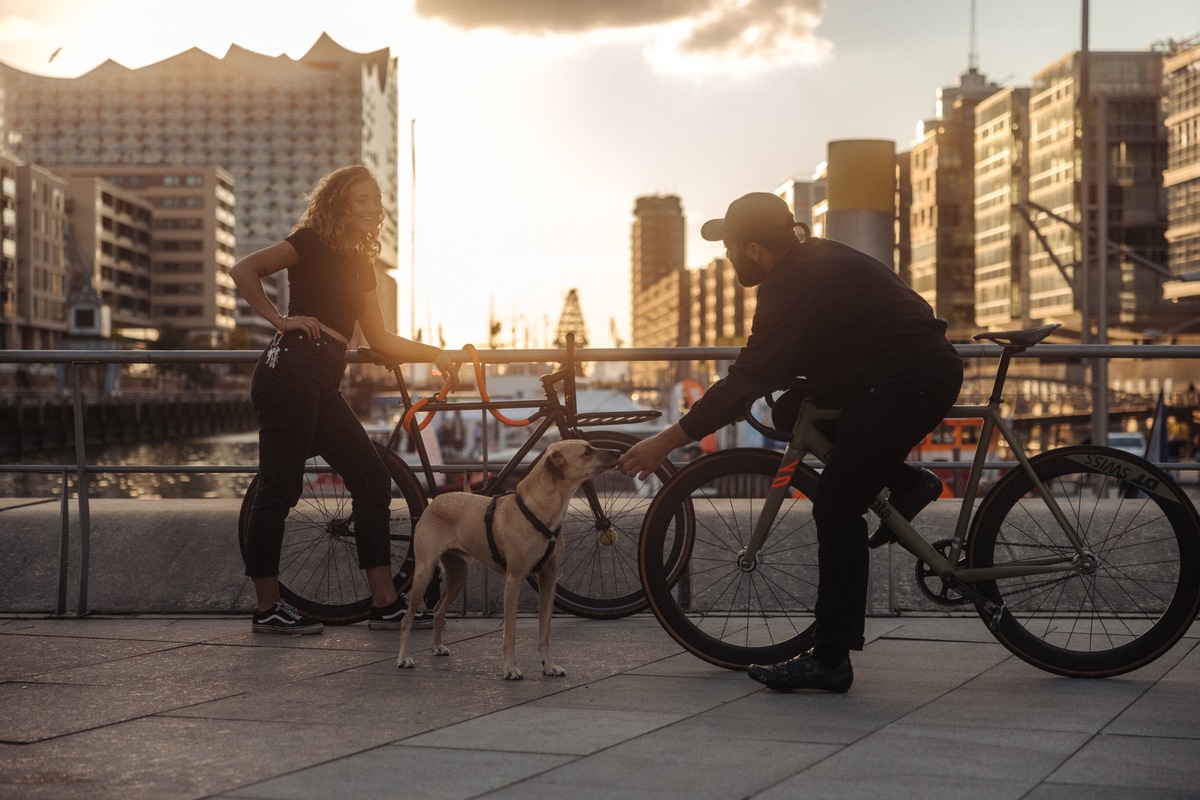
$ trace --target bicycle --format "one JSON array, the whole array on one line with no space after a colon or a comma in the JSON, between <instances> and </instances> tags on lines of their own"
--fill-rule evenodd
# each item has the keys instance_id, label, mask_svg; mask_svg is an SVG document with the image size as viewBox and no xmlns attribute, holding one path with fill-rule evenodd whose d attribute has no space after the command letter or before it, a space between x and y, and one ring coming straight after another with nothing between
<instances>
[{"instance_id":1,"label":"bicycle","mask_svg":"<svg viewBox=\"0 0 1200 800\"><path fill-rule=\"evenodd\" d=\"M1138 669L1168 651L1190 627L1200 607L1200 519L1187 495L1164 472L1143 459L1115 449L1090 445L1061 447L1029 458L999 411L1010 358L1044 340L1058 324L1029 330L979 334L974 339L999 344L1003 350L987 405L956 405L947 418L982 418L984 426L974 455L953 536L930 544L882 498L871 508L894 532L900 545L918 558L916 575L927 595L947 606L972 603L992 633L1012 654L1041 669L1066 676L1103 677ZM810 503L819 475L804 459L807 453L824 463L831 444L813 428L813 422L838 416L805 399L792 432L776 431L754 420L757 429L788 444L784 452L742 448L717 452L685 465L661 490L646 515L639 551L639 570L651 609L667 632L690 653L721 667L738 669L790 659L812 646L817 575L816 536ZM1018 462L980 499L980 482L994 429L1007 443ZM683 507L694 517L694 536L683 540L666 522Z\"/></svg>"},{"instance_id":2,"label":"bicycle","mask_svg":"<svg viewBox=\"0 0 1200 800\"><path fill-rule=\"evenodd\" d=\"M483 454L485 482L472 490L485 495L498 494L526 469L525 459L546 434L586 440L594 446L624 452L639 440L626 432L580 429L648 421L661 415L658 410L578 413L576 406L575 363L572 336L568 340L563 367L540 378L545 399L496 401L487 398L482 368L475 364L482 401L445 401L445 388L437 397L412 400L399 363L365 347L357 352L394 375L402 411L385 444L375 444L394 485L390 532L396 591L407 592L412 582L412 533L429 499L439 491L425 443L414 427L425 427L439 411L487 411L503 421L502 410L535 408L530 418L513 423L533 426L529 436L497 473L490 472L485 440ZM644 483L612 471L580 486L563 526L563 550L555 602L559 609L588 618L615 619L646 609L646 602L637 569L636 538L655 489L673 475L676 469L668 462ZM350 498L337 474L315 457L306 465L304 494L286 520L280 567L280 593L304 615L331 624L350 624L366 618L371 602L369 589L357 563ZM248 517L260 481L256 474L243 498L239 523L239 543L245 553ZM425 484L399 454L406 435L411 440ZM435 581L425 599L428 608L435 604L440 583ZM690 518L681 514L676 523L683 529L690 524ZM423 422L416 422L417 412L428 412ZM563 384L562 399L555 387Z\"/></svg>"}]
</instances>

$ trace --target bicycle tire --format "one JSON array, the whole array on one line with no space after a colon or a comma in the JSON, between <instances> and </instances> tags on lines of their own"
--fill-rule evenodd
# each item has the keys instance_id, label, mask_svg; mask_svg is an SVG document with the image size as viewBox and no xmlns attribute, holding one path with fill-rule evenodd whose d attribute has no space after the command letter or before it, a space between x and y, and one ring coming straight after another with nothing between
<instances>
[{"instance_id":1,"label":"bicycle tire","mask_svg":"<svg viewBox=\"0 0 1200 800\"><path fill-rule=\"evenodd\" d=\"M303 493L286 518L281 554L279 579L281 596L304 615L329 624L350 624L366 619L371 605L371 595L364 573L358 566L351 513L351 498L337 473L325 470L320 460L313 458L307 461ZM376 448L392 480L393 501L390 515L393 579L397 591L406 592L411 584L412 566L411 546L413 529L427 503L420 484L411 469L396 455L377 443ZM239 520L239 545L244 558L248 534L248 519L260 482L256 474L243 498Z\"/></svg>"},{"instance_id":2,"label":"bicycle tire","mask_svg":"<svg viewBox=\"0 0 1200 800\"><path fill-rule=\"evenodd\" d=\"M770 532L750 570L738 566L738 555L748 541L780 463L780 453L756 449L733 449L707 455L684 467L661 490L647 514L639 549L639 569L651 610L672 638L695 656L723 668L742 670L754 663L775 663L795 656L811 647L817 580L817 538L809 498L815 490L818 475L808 466L798 466L791 484L802 494L785 498ZM664 556L673 547L669 522L682 504L689 504L694 520L694 535L684 545L682 574L673 586Z\"/></svg>"},{"instance_id":3,"label":"bicycle tire","mask_svg":"<svg viewBox=\"0 0 1200 800\"><path fill-rule=\"evenodd\" d=\"M1036 475L1046 485L1094 555L1095 569L1086 575L1076 571L981 582L974 587L994 603L1003 603L1006 611L992 633L1007 649L1026 662L1052 673L1076 677L1104 677L1122 674L1146 665L1170 649L1190 627L1200 607L1200 518L1188 497L1165 473L1139 457L1101 446L1073 446L1054 450L1030 459ZM1024 470L1013 470L998 481L979 508L969 533L967 561L969 567L990 567L1011 559L1073 552Z\"/></svg>"},{"instance_id":4,"label":"bicycle tire","mask_svg":"<svg viewBox=\"0 0 1200 800\"><path fill-rule=\"evenodd\" d=\"M563 525L563 548L558 574L555 602L556 608L577 616L594 619L617 619L645 610L648 604L640 580L638 566L638 542L643 521L657 490L675 474L675 466L665 461L649 480L641 481L614 471L608 471L590 479L604 516L599 521L591 509L584 485L577 490L569 505ZM618 450L623 454L640 440L622 431L584 431L578 437L597 448ZM687 532L690 526L689 509L681 508L672 523L681 532ZM676 549L668 555L674 577L679 575L680 551L684 538L680 535Z\"/></svg>"}]
</instances>

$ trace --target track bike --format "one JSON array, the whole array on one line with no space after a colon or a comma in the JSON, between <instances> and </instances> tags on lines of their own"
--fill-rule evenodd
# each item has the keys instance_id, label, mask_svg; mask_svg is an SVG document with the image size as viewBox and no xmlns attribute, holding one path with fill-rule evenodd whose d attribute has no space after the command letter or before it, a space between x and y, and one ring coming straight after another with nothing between
<instances>
[{"instance_id":1,"label":"track bike","mask_svg":"<svg viewBox=\"0 0 1200 800\"><path fill-rule=\"evenodd\" d=\"M483 464L455 467L467 476L482 469L485 479L471 490L489 496L506 490L535 463L535 446L548 444L552 437L582 439L599 448L626 451L639 440L629 433L591 428L644 422L661 416L658 410L583 412L577 411L573 341L568 337L566 358L560 369L540 378L544 400L492 400L487 397L482 366L474 363L482 401L446 401L446 392L413 401L399 364L368 348L358 348L358 353L393 374L402 411L386 442L375 446L392 480L390 534L396 591L407 592L411 584L413 530L429 500L439 491L427 448L417 428L427 426L436 413L446 411L487 411L502 421L532 428L526 440L497 471L491 472L484 437ZM646 603L637 568L637 536L655 490L674 475L675 468L667 462L644 482L611 471L584 482L571 502L563 528L563 546L555 602L559 609L586 618L617 619L645 609ZM286 518L279 577L281 595L304 615L331 624L350 624L367 618L372 598L356 556L351 499L339 476L316 456L307 463L302 497ZM245 554L249 515L260 481L256 474L243 499L239 522L239 544ZM520 421L507 420L502 411L532 408L532 415ZM428 608L436 604L441 581L434 581L424 599ZM401 456L406 446L411 449L425 482ZM682 509L674 523L682 530L690 526L690 517Z\"/></svg>"},{"instance_id":2,"label":"track bike","mask_svg":"<svg viewBox=\"0 0 1200 800\"><path fill-rule=\"evenodd\" d=\"M916 576L927 595L947 606L972 604L998 642L1027 663L1056 674L1080 677L1109 677L1142 667L1169 650L1186 632L1200 609L1200 519L1190 499L1167 474L1142 458L1112 448L1089 445L1061 447L1028 457L999 410L1010 358L1045 339L1058 325L975 336L1003 348L987 405L956 405L947 417L984 419L952 537L930 543L881 496L870 507L917 560ZM651 608L667 632L688 651L714 664L735 670L790 659L812 646L817 579L817 536L810 509L819 474L806 456L825 463L831 445L812 425L838 416L807 398L790 433L756 426L788 444L781 457L777 451L738 448L707 455L680 469L663 487L647 512L639 550L639 570ZM980 483L993 430L1009 445L1017 463L981 497ZM694 535L682 541L669 521L683 510L694 516Z\"/></svg>"}]
</instances>

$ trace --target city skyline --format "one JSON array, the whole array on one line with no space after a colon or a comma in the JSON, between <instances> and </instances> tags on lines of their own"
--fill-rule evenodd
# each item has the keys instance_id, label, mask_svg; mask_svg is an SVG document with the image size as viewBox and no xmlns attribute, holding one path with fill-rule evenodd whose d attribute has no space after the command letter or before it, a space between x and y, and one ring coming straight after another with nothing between
<instances>
[{"instance_id":1,"label":"city skyline","mask_svg":"<svg viewBox=\"0 0 1200 800\"><path fill-rule=\"evenodd\" d=\"M918 122L933 116L936 89L954 83L969 63L969 4L966 0L928 0L875 4L859 0L830 3L749 2L740 18L726 2L676 3L675 17L636 18L639 4L608 3L613 16L605 20L517 16L552 7L541 3L472 4L421 0L415 5L348 1L333 11L321 3L287 3L172 5L169 21L160 3L3 0L0 4L0 61L29 72L75 77L111 58L133 69L196 46L220 57L232 43L271 55L300 56L324 31L348 49L364 52L390 46L399 58L401 186L398 331L410 332L410 218L416 218L416 322L435 343L439 320L448 346L486 342L489 308L494 307L508 339L515 326L518 347L551 338L567 291L577 289L593 346L608 346L610 317L626 342L629 336L630 233L637 196L679 195L687 221L687 267L700 267L722 254L720 246L700 241L698 227L746 190L771 190L790 177L806 178L824 157L827 141L848 138L891 138L900 152L910 148ZM980 70L1002 86L1027 86L1032 73L1080 46L1080 5L978 0L976 46ZM1200 35L1200 6L1164 0L1142 4L1132 19L1125 5L1092 0L1090 42L1094 50L1140 50L1158 41ZM416 210L408 206L409 119L416 119ZM463 16L502 10L506 19ZM139 19L130 31L119 23Z\"/></svg>"}]
</instances>

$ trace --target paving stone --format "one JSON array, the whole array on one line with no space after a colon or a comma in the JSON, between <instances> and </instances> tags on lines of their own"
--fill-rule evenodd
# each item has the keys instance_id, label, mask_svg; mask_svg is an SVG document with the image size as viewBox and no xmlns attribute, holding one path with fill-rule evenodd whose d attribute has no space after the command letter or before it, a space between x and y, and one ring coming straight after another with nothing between
<instances>
[{"instance_id":1,"label":"paving stone","mask_svg":"<svg viewBox=\"0 0 1200 800\"><path fill-rule=\"evenodd\" d=\"M134 796L167 800L205 797L350 755L381 743L353 725L334 727L271 723L145 718L26 746L5 748L0 766L0 796L36 800L128 800Z\"/></svg>"},{"instance_id":2,"label":"paving stone","mask_svg":"<svg viewBox=\"0 0 1200 800\"><path fill-rule=\"evenodd\" d=\"M403 745L571 755L585 755L634 738L682 719L684 715L653 712L549 707L542 704L527 704L493 713L405 740Z\"/></svg>"},{"instance_id":3,"label":"paving stone","mask_svg":"<svg viewBox=\"0 0 1200 800\"><path fill-rule=\"evenodd\" d=\"M549 797L552 790L557 797L618 798L701 800L751 796L800 771L835 752L836 746L783 741L743 740L700 741L694 738L675 735L674 726L668 726L583 758L578 759L489 796L495 798Z\"/></svg>"},{"instance_id":4,"label":"paving stone","mask_svg":"<svg viewBox=\"0 0 1200 800\"><path fill-rule=\"evenodd\" d=\"M1157 737L1104 735L1093 738L1047 779L1048 783L1082 783L1120 787L1134 787L1196 792L1200 783L1197 779L1200 762L1200 738L1176 739Z\"/></svg>"},{"instance_id":5,"label":"paving stone","mask_svg":"<svg viewBox=\"0 0 1200 800\"><path fill-rule=\"evenodd\" d=\"M356 800L391 799L398 797L410 797L425 800L465 800L489 791L517 783L564 763L568 757L539 753L522 753L395 746L376 749L244 788L224 796L234 798L254 798L258 800L325 800L332 797L352 797Z\"/></svg>"}]
</instances>

